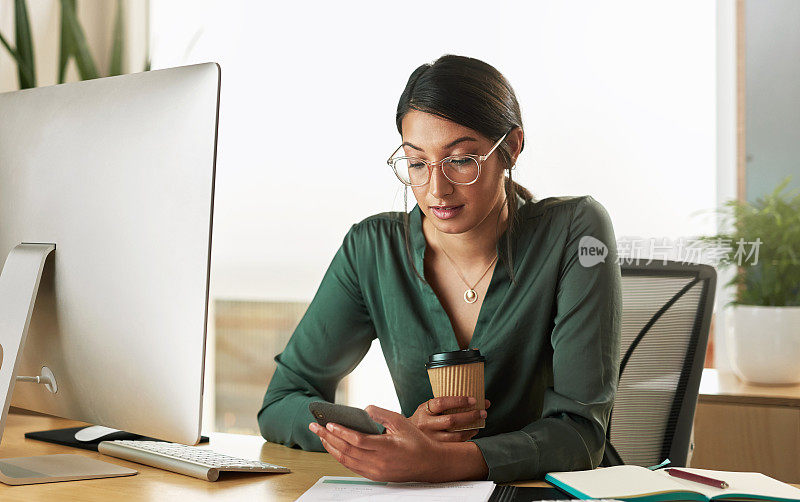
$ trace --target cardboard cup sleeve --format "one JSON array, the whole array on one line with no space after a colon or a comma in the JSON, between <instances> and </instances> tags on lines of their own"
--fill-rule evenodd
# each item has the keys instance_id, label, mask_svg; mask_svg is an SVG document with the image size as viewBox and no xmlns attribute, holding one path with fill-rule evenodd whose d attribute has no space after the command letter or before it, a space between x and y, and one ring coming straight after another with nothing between
<instances>
[{"instance_id":1,"label":"cardboard cup sleeve","mask_svg":"<svg viewBox=\"0 0 800 502\"><path fill-rule=\"evenodd\" d=\"M429 368L428 373L434 397L453 396L472 396L477 400L476 405L444 411L444 415L468 411L485 409L484 382L484 362L479 362L465 364L458 364ZM447 430L450 432L478 429L485 427L485 419L481 418L467 425Z\"/></svg>"}]
</instances>

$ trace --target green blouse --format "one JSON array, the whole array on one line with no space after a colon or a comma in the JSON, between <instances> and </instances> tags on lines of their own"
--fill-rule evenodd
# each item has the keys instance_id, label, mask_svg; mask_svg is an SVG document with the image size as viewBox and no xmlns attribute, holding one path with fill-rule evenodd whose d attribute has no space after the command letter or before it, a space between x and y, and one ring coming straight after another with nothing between
<instances>
[{"instance_id":1,"label":"green blouse","mask_svg":"<svg viewBox=\"0 0 800 502\"><path fill-rule=\"evenodd\" d=\"M602 458L607 427L618 379L621 301L620 272L612 223L603 206L589 196L548 198L537 202L518 199L519 222L510 235L514 279L509 276L505 233L498 242L499 261L493 273L469 347L478 348L485 357L485 395L491 402L485 427L471 441L477 444L489 468L488 479L499 482L541 478L546 472L596 468ZM450 320L431 287L417 276L409 261L400 211L375 215L353 226L333 259L310 306L281 354L274 357L277 365L258 416L261 433L269 441L313 451L324 451L319 438L307 428L314 419L307 408L309 401L334 401L336 384L362 360L375 337L379 339L404 415L410 417L421 403L433 397L424 363L431 353L460 350ZM409 215L409 245L416 270L422 275L426 242L422 232L422 212L417 205ZM583 236L592 236L608 247L605 261L578 259Z\"/></svg>"}]
</instances>

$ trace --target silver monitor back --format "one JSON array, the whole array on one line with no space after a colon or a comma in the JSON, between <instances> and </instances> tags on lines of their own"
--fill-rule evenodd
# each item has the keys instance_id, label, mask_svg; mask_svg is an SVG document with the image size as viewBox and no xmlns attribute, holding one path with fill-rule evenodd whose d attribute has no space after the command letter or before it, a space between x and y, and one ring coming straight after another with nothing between
<instances>
[{"instance_id":1,"label":"silver monitor back","mask_svg":"<svg viewBox=\"0 0 800 502\"><path fill-rule=\"evenodd\" d=\"M0 262L18 243L53 243L57 246L46 264L18 374L37 376L44 365L55 373L59 391L51 393L42 385L18 382L14 387L13 406L187 444L197 444L200 434L209 282L220 72L217 64L210 63L0 94Z\"/></svg>"}]
</instances>

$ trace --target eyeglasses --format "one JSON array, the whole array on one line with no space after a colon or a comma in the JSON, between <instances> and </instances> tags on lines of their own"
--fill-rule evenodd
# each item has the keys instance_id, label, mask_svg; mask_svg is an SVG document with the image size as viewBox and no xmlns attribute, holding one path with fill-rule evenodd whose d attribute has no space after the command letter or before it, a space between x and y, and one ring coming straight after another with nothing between
<instances>
[{"instance_id":1,"label":"eyeglasses","mask_svg":"<svg viewBox=\"0 0 800 502\"><path fill-rule=\"evenodd\" d=\"M507 136L507 131L492 147L488 153L484 155L466 154L449 156L436 162L432 162L416 157L403 156L399 157L393 157L401 149L402 145L396 149L387 161L400 181L405 185L414 187L426 185L430 180L434 166L439 163L443 175L452 183L458 185L470 185L476 182L480 174L482 164L495 150Z\"/></svg>"}]
</instances>

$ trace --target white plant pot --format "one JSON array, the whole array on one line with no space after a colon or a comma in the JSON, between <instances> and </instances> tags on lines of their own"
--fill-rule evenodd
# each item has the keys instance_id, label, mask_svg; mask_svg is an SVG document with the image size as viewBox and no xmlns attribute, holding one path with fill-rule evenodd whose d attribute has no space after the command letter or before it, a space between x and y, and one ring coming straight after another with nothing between
<instances>
[{"instance_id":1,"label":"white plant pot","mask_svg":"<svg viewBox=\"0 0 800 502\"><path fill-rule=\"evenodd\" d=\"M800 383L800 307L771 307L735 305L727 310L726 325L727 344L733 369L742 380L757 384L793 384Z\"/></svg>"}]
</instances>

